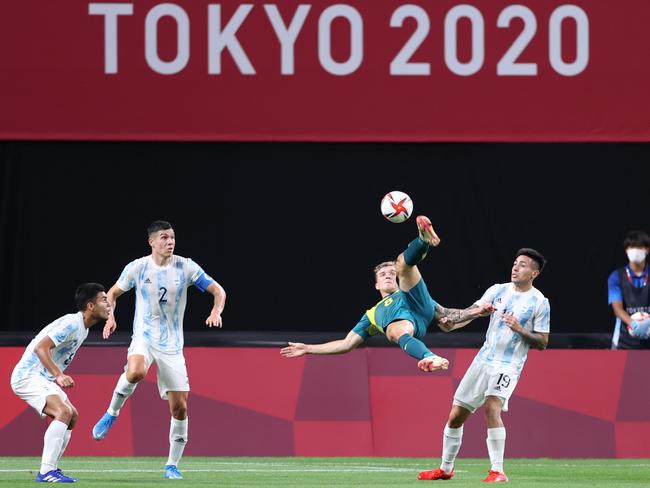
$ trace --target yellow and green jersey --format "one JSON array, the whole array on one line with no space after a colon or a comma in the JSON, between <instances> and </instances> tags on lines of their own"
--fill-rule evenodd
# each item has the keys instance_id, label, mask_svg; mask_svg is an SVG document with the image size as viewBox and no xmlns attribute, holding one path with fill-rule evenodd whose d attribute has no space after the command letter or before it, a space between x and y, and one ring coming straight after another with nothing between
<instances>
[{"instance_id":1,"label":"yellow and green jersey","mask_svg":"<svg viewBox=\"0 0 650 488\"><path fill-rule=\"evenodd\" d=\"M426 334L429 324L434 320L436 303L429 294L423 279L421 279L416 286L407 292L399 290L385 297L374 306L365 312L357 324L352 330L365 340L372 336L380 333L384 334L387 327L392 323L399 320L409 320L414 326L414 337L421 338Z\"/></svg>"}]
</instances>

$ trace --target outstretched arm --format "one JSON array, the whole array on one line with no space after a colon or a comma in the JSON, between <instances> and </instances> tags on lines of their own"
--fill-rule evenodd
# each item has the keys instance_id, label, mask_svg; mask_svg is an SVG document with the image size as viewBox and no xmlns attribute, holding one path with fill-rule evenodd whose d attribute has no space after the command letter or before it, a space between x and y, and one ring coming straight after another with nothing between
<instances>
[{"instance_id":1,"label":"outstretched arm","mask_svg":"<svg viewBox=\"0 0 650 488\"><path fill-rule=\"evenodd\" d=\"M363 338L352 330L344 339L337 340L321 344L311 345L313 344L295 343L289 342L287 347L280 350L281 356L290 358L295 357L299 357L308 354L326 355L333 354L344 354L356 348L363 342Z\"/></svg>"},{"instance_id":2,"label":"outstretched arm","mask_svg":"<svg viewBox=\"0 0 650 488\"><path fill-rule=\"evenodd\" d=\"M490 315L495 309L491 303L486 303L480 305L474 304L465 309L455 309L442 307L440 304L436 304L436 320L440 329L446 332L461 328L477 318Z\"/></svg>"},{"instance_id":3,"label":"outstretched arm","mask_svg":"<svg viewBox=\"0 0 650 488\"><path fill-rule=\"evenodd\" d=\"M221 314L225 306L226 297L226 293L222 286L215 281L207 287L206 291L213 295L214 299L213 307L209 316L206 320L206 324L210 327L214 326L218 327L222 327L222 321Z\"/></svg>"}]
</instances>

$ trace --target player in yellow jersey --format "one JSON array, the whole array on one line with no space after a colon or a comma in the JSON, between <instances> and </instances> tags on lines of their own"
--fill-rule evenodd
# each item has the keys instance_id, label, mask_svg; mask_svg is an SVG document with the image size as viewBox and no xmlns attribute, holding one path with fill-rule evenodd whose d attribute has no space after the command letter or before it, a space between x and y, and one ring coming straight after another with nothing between
<instances>
[{"instance_id":1,"label":"player in yellow jersey","mask_svg":"<svg viewBox=\"0 0 650 488\"><path fill-rule=\"evenodd\" d=\"M354 349L371 336L380 333L385 334L389 341L398 345L408 354L418 360L418 367L423 371L429 372L448 368L449 361L431 352L421 340L427 332L429 326L445 317L455 323L471 320L480 316L489 315L492 307L482 306L473 306L464 310L444 308L431 298L417 265L425 257L430 246L438 246L440 241L427 216L418 216L416 220L419 235L395 261L384 262L375 267L375 287L381 294L382 300L364 313L361 319L345 338L321 344L290 343L280 351L283 357L298 357L308 354L344 354Z\"/></svg>"}]
</instances>

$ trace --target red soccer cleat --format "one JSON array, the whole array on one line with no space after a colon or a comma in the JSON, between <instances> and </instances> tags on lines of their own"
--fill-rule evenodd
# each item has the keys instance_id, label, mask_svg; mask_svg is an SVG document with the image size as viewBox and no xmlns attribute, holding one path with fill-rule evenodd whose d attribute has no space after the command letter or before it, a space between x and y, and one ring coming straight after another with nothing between
<instances>
[{"instance_id":1,"label":"red soccer cleat","mask_svg":"<svg viewBox=\"0 0 650 488\"><path fill-rule=\"evenodd\" d=\"M447 480L451 479L454 475L454 469L449 473L447 473L440 468L437 468L433 470L424 471L418 474L418 480Z\"/></svg>"},{"instance_id":2,"label":"red soccer cleat","mask_svg":"<svg viewBox=\"0 0 650 488\"><path fill-rule=\"evenodd\" d=\"M418 362L418 368L425 372L431 372L439 370L444 370L448 369L449 365L449 361L446 359L439 356L430 356L423 359Z\"/></svg>"},{"instance_id":3,"label":"red soccer cleat","mask_svg":"<svg viewBox=\"0 0 650 488\"><path fill-rule=\"evenodd\" d=\"M416 222L421 239L433 246L438 246L440 242L440 239L433 229L430 220L425 216L420 215L416 217Z\"/></svg>"},{"instance_id":4,"label":"red soccer cleat","mask_svg":"<svg viewBox=\"0 0 650 488\"><path fill-rule=\"evenodd\" d=\"M488 476L484 479L481 481L486 482L509 482L508 478L505 473L497 471L489 470Z\"/></svg>"}]
</instances>

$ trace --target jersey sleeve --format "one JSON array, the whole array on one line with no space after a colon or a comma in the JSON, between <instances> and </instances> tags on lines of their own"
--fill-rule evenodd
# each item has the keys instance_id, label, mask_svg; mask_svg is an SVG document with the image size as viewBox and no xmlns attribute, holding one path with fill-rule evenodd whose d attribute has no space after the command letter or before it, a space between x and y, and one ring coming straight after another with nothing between
<instances>
[{"instance_id":1,"label":"jersey sleeve","mask_svg":"<svg viewBox=\"0 0 650 488\"><path fill-rule=\"evenodd\" d=\"M53 327L48 333L48 335L56 346L74 339L73 336L76 336L77 324L66 321L62 321Z\"/></svg>"},{"instance_id":2,"label":"jersey sleeve","mask_svg":"<svg viewBox=\"0 0 650 488\"><path fill-rule=\"evenodd\" d=\"M608 279L608 304L612 305L611 304L615 301L619 301L623 302L623 298L622 294L620 281L618 271L615 271L611 273Z\"/></svg>"},{"instance_id":3,"label":"jersey sleeve","mask_svg":"<svg viewBox=\"0 0 650 488\"><path fill-rule=\"evenodd\" d=\"M486 303L493 303L500 285L496 283L486 290L481 298L474 303L477 305L482 305Z\"/></svg>"},{"instance_id":4,"label":"jersey sleeve","mask_svg":"<svg viewBox=\"0 0 650 488\"><path fill-rule=\"evenodd\" d=\"M546 333L550 333L550 305L548 299L545 298L542 302L538 309L537 313L535 315L533 325L533 331L538 332Z\"/></svg>"},{"instance_id":5,"label":"jersey sleeve","mask_svg":"<svg viewBox=\"0 0 650 488\"><path fill-rule=\"evenodd\" d=\"M187 261L187 271L189 282L198 288L201 292L205 292L206 290L215 280L207 274L206 274L199 264L188 258Z\"/></svg>"},{"instance_id":6,"label":"jersey sleeve","mask_svg":"<svg viewBox=\"0 0 650 488\"><path fill-rule=\"evenodd\" d=\"M120 289L124 291L128 291L133 288L136 284L136 279L138 271L139 265L138 267L139 260L136 260L126 265L119 278L116 284Z\"/></svg>"},{"instance_id":7,"label":"jersey sleeve","mask_svg":"<svg viewBox=\"0 0 650 488\"><path fill-rule=\"evenodd\" d=\"M371 323L366 313L365 312L359 321L354 327L352 331L361 336L364 341L368 339L371 335L368 329L371 327Z\"/></svg>"}]
</instances>

